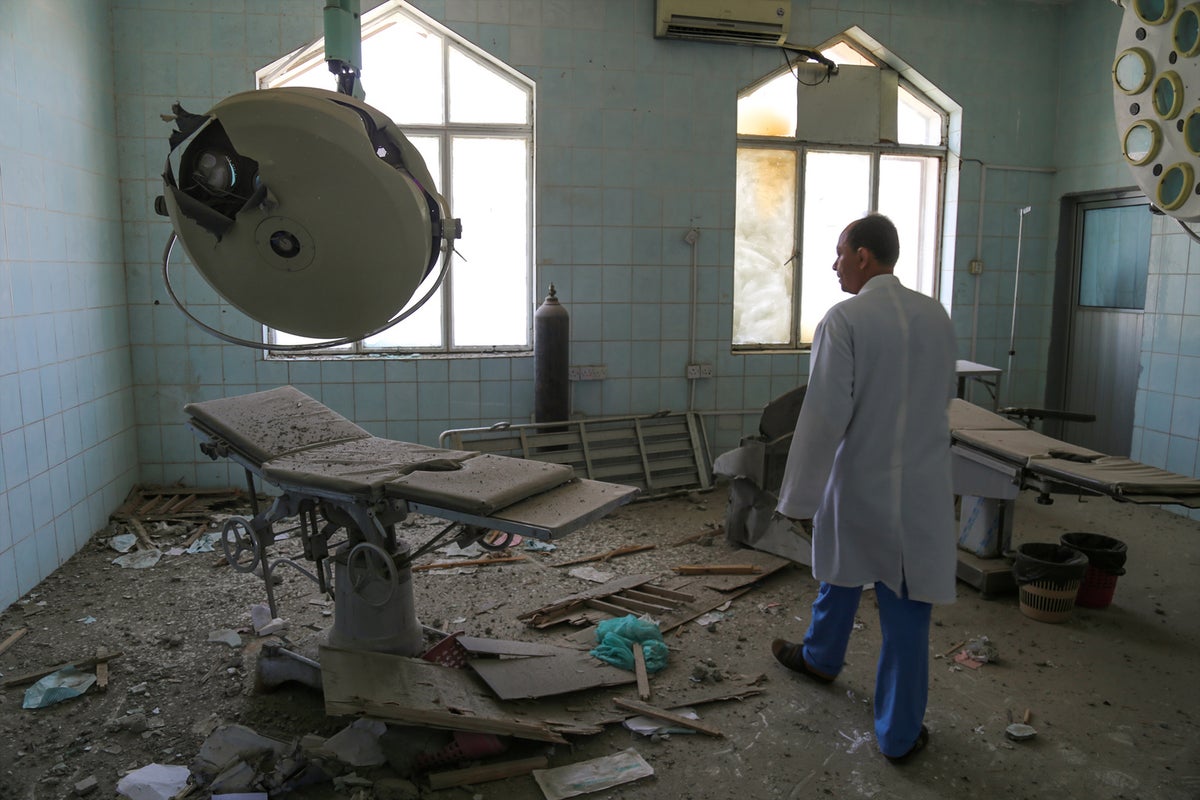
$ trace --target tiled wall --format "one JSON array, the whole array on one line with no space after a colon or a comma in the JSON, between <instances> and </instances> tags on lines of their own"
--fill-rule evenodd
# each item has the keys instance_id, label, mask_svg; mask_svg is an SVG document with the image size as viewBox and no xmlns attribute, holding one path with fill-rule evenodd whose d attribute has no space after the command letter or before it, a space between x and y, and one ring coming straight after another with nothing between
<instances>
[{"instance_id":1,"label":"tiled wall","mask_svg":"<svg viewBox=\"0 0 1200 800\"><path fill-rule=\"evenodd\" d=\"M109 16L106 2L62 2L0 3L0 395L0 611L74 554L106 520L136 479L137 463L122 247Z\"/></svg>"},{"instance_id":2,"label":"tiled wall","mask_svg":"<svg viewBox=\"0 0 1200 800\"><path fill-rule=\"evenodd\" d=\"M1200 320L1200 247L1169 217L1155 217L1151 237L1150 273L1147 284L1147 312L1143 322L1142 352L1132 445L1132 457L1145 463L1200 478ZM1200 521L1200 510L1175 508L1178 512Z\"/></svg>"},{"instance_id":3,"label":"tiled wall","mask_svg":"<svg viewBox=\"0 0 1200 800\"><path fill-rule=\"evenodd\" d=\"M707 412L715 452L732 446L757 423L743 409L755 409L806 377L807 355L745 356L730 354L736 92L781 64L776 50L653 39L653 0L419 0L412 4L537 81L537 283L539 294L553 281L572 318L571 363L607 365L608 379L573 386L573 411L587 416L682 410L688 406L687 360L692 249L682 237L697 226L697 359L715 364L715 377L695 386L694 408ZM228 0L200 6L180 0L114 0L114 41L122 170L146 179L124 183L132 348L142 477L147 480L222 483L241 479L200 456L178 410L186 401L293 383L377 433L431 444L443 429L529 419L533 404L532 365L529 357L376 362L264 362L260 354L223 345L183 322L160 288L156 263L169 226L150 212L170 127L158 118L175 99L200 112L230 93L251 88L254 70L321 34L320 3L290 3L282 17L278 1ZM957 255L961 267L975 254L980 163L1043 169L1053 164L1059 7L1039 3L859 0L795 2L791 40L816 44L857 24L963 105L964 174ZM984 200L984 262L976 358L994 364L1006 350L1016 229L1012 207L1034 203L1043 211L1051 205L1045 174L991 171ZM1049 269L1045 213L1027 218L1021 296L1039 297ZM1029 324L1027 391L1037 393L1049 313L1038 309ZM956 324L969 332L975 284L960 276L954 290ZM184 275L201 315L226 322L230 317L199 281ZM227 322L233 332L254 335L253 327Z\"/></svg>"}]
</instances>

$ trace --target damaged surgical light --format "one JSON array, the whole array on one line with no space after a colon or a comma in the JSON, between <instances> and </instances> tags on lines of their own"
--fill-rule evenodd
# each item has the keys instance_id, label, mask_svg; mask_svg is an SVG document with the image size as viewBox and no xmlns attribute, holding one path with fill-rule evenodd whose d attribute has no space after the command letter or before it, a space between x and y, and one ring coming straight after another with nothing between
<instances>
[{"instance_id":1,"label":"damaged surgical light","mask_svg":"<svg viewBox=\"0 0 1200 800\"><path fill-rule=\"evenodd\" d=\"M239 93L221 101L202 116L173 107L176 126L164 174L164 193L156 201L156 212L169 217L175 231L164 254L164 276L173 301L195 322L226 341L262 347L262 343L240 340L212 329L192 315L171 291L168 264L176 236L194 265L217 294L257 322L295 336L339 342L362 339L391 326L444 254L442 275L461 225L450 213L419 153L386 115L352 96L317 89L289 87Z\"/></svg>"},{"instance_id":2,"label":"damaged surgical light","mask_svg":"<svg viewBox=\"0 0 1200 800\"><path fill-rule=\"evenodd\" d=\"M1177 3L1172 0L1127 0L1112 68L1114 110L1124 158L1141 190L1161 212L1182 221L1200 221L1200 106L1196 106L1196 93L1200 85L1200 3Z\"/></svg>"}]
</instances>

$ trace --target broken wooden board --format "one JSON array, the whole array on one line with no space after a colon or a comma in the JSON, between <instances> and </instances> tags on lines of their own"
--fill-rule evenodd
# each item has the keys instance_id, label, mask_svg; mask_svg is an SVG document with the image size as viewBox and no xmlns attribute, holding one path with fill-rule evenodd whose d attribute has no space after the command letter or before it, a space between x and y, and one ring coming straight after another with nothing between
<instances>
[{"instance_id":1,"label":"broken wooden board","mask_svg":"<svg viewBox=\"0 0 1200 800\"><path fill-rule=\"evenodd\" d=\"M762 575L761 567L751 564L692 564L672 567L675 572L682 575Z\"/></svg>"},{"instance_id":2,"label":"broken wooden board","mask_svg":"<svg viewBox=\"0 0 1200 800\"><path fill-rule=\"evenodd\" d=\"M739 559L751 563L762 571L751 575L712 575L676 577L666 587L649 583L649 576L641 575L615 579L585 592L569 597L519 616L533 626L543 629L562 622L584 627L567 638L581 645L594 646L594 624L605 618L645 614L658 621L660 632L664 634L754 589L757 582L793 563L788 560L762 552L745 550L739 552ZM596 611L605 613L601 619L595 618Z\"/></svg>"},{"instance_id":3,"label":"broken wooden board","mask_svg":"<svg viewBox=\"0 0 1200 800\"><path fill-rule=\"evenodd\" d=\"M522 708L530 715L557 732L567 735L593 735L602 732L607 725L619 724L634 714L614 709L610 697L600 692L571 699L568 705L561 697L522 703ZM750 678L743 681L726 681L721 684L697 685L689 682L685 687L671 687L655 686L656 706L663 709L675 709L701 706L718 702L739 701L763 694L763 690L757 686L758 678Z\"/></svg>"},{"instance_id":4,"label":"broken wooden board","mask_svg":"<svg viewBox=\"0 0 1200 800\"><path fill-rule=\"evenodd\" d=\"M723 737L723 733L717 728L649 704L620 697L613 697L613 703L620 707L640 715L654 718L697 731L715 737Z\"/></svg>"},{"instance_id":5,"label":"broken wooden board","mask_svg":"<svg viewBox=\"0 0 1200 800\"><path fill-rule=\"evenodd\" d=\"M637 682L638 693L641 700L646 701L650 699L651 692L649 684L649 678L646 667L644 653L640 642L633 642L632 649L635 665L635 674Z\"/></svg>"},{"instance_id":6,"label":"broken wooden board","mask_svg":"<svg viewBox=\"0 0 1200 800\"><path fill-rule=\"evenodd\" d=\"M636 682L636 674L607 664L584 651L558 647L555 655L502 659L470 659L469 665L501 700L534 699L600 687L621 685Z\"/></svg>"},{"instance_id":7,"label":"broken wooden board","mask_svg":"<svg viewBox=\"0 0 1200 800\"><path fill-rule=\"evenodd\" d=\"M516 713L503 707L490 697L477 676L469 670L455 669L422 660L383 653L345 650L324 646L319 650L326 711L331 715L364 715L421 726L503 735L564 744L566 739L535 719L519 719Z\"/></svg>"},{"instance_id":8,"label":"broken wooden board","mask_svg":"<svg viewBox=\"0 0 1200 800\"><path fill-rule=\"evenodd\" d=\"M21 627L12 633L2 642L0 642L0 653L1 655L20 639L29 631L28 627Z\"/></svg>"},{"instance_id":9,"label":"broken wooden board","mask_svg":"<svg viewBox=\"0 0 1200 800\"><path fill-rule=\"evenodd\" d=\"M226 509L248 503L249 498L245 491L235 488L153 487L138 485L132 488L122 505L112 514L112 518L121 521L136 519L142 522L175 521L210 517L219 509ZM266 496L260 495L260 500L267 501Z\"/></svg>"},{"instance_id":10,"label":"broken wooden board","mask_svg":"<svg viewBox=\"0 0 1200 800\"><path fill-rule=\"evenodd\" d=\"M694 576L687 576L687 580L672 584L673 588L690 591L697 586L703 586L717 591L728 592L754 583L794 563L789 560L765 552L749 549L740 549L736 554L737 561L760 569L762 571L751 574L708 575Z\"/></svg>"},{"instance_id":11,"label":"broken wooden board","mask_svg":"<svg viewBox=\"0 0 1200 800\"><path fill-rule=\"evenodd\" d=\"M603 612L603 618L647 614L657 617L668 614L681 605L696 600L691 594L668 590L651 584L652 577L647 575L634 575L608 581L597 587L567 597L518 616L533 627L544 628L564 622L580 625L597 621L596 616L588 610Z\"/></svg>"},{"instance_id":12,"label":"broken wooden board","mask_svg":"<svg viewBox=\"0 0 1200 800\"><path fill-rule=\"evenodd\" d=\"M546 769L549 762L545 756L536 756L528 758L427 774L426 778L433 790L488 782L528 774L535 770Z\"/></svg>"},{"instance_id":13,"label":"broken wooden board","mask_svg":"<svg viewBox=\"0 0 1200 800\"><path fill-rule=\"evenodd\" d=\"M123 656L122 650L110 653L105 652L104 657L89 657L74 661L66 662L54 666L9 677L0 683L0 688L7 688L37 681L46 676L67 668L85 669L102 662L106 662Z\"/></svg>"},{"instance_id":14,"label":"broken wooden board","mask_svg":"<svg viewBox=\"0 0 1200 800\"><path fill-rule=\"evenodd\" d=\"M557 567L561 567L596 561L606 561L619 556L632 554L652 549L655 549L656 545L651 544L645 545L630 545L614 549L601 553L552 564L550 566Z\"/></svg>"},{"instance_id":15,"label":"broken wooden board","mask_svg":"<svg viewBox=\"0 0 1200 800\"><path fill-rule=\"evenodd\" d=\"M564 648L538 643L465 636L458 636L457 640L471 655L497 656L544 656L555 655Z\"/></svg>"}]
</instances>

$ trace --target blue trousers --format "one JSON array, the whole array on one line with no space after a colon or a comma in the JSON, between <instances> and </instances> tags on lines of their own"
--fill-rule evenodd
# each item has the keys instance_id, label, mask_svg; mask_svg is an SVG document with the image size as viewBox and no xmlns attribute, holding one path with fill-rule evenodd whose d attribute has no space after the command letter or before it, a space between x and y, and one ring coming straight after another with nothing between
<instances>
[{"instance_id":1,"label":"blue trousers","mask_svg":"<svg viewBox=\"0 0 1200 800\"><path fill-rule=\"evenodd\" d=\"M907 752L918 738L927 703L929 674L928 644L932 605L908 599L906 590L900 597L881 582L874 585L878 602L882 642L877 668L874 699L875 728L879 749L887 756L900 756ZM812 621L804 639L803 656L814 669L829 675L837 675L841 670L862 591L861 587L841 587L822 582L813 605Z\"/></svg>"}]
</instances>

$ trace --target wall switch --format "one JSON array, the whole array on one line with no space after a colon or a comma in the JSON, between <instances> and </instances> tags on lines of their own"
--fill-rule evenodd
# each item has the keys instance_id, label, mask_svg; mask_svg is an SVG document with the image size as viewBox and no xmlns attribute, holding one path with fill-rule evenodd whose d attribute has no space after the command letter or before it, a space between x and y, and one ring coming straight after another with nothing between
<instances>
[{"instance_id":1,"label":"wall switch","mask_svg":"<svg viewBox=\"0 0 1200 800\"><path fill-rule=\"evenodd\" d=\"M980 275L983 271L983 262L979 259L972 259L969 263L969 273L973 275Z\"/></svg>"}]
</instances>

